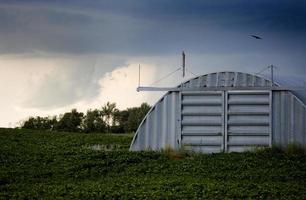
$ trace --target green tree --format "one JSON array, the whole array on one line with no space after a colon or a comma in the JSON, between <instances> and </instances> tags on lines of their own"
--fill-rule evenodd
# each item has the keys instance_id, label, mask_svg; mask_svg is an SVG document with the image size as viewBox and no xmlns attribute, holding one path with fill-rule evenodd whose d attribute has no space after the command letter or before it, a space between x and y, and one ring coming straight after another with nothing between
<instances>
[{"instance_id":1,"label":"green tree","mask_svg":"<svg viewBox=\"0 0 306 200\"><path fill-rule=\"evenodd\" d=\"M130 113L129 114L127 122L127 131L130 132L135 132L140 124L142 120L150 109L151 108L149 104L145 103L142 103L140 107L129 108L126 110Z\"/></svg>"},{"instance_id":2,"label":"green tree","mask_svg":"<svg viewBox=\"0 0 306 200\"><path fill-rule=\"evenodd\" d=\"M94 110L88 110L85 117L84 116L83 127L84 132L88 133L93 132L105 132L106 128L106 125L102 118L102 115L100 111L96 109Z\"/></svg>"},{"instance_id":3,"label":"green tree","mask_svg":"<svg viewBox=\"0 0 306 200\"><path fill-rule=\"evenodd\" d=\"M22 127L23 128L28 129L45 130L52 130L53 128L57 123L57 121L56 117L42 117L39 116L35 117L31 117L27 120L23 122Z\"/></svg>"},{"instance_id":4,"label":"green tree","mask_svg":"<svg viewBox=\"0 0 306 200\"><path fill-rule=\"evenodd\" d=\"M77 132L81 131L81 125L83 117L84 114L80 112L79 113L76 109L72 109L71 112L68 112L61 116L60 119L55 128L56 130L61 131L73 132Z\"/></svg>"},{"instance_id":5,"label":"green tree","mask_svg":"<svg viewBox=\"0 0 306 200\"><path fill-rule=\"evenodd\" d=\"M127 110L119 111L118 109L118 111L114 113L114 117L113 120L114 122L112 128L112 132L115 133L119 133L128 132L128 127L127 129L128 123L129 112Z\"/></svg>"},{"instance_id":6,"label":"green tree","mask_svg":"<svg viewBox=\"0 0 306 200\"><path fill-rule=\"evenodd\" d=\"M116 105L117 104L108 102L102 107L101 112L101 113L103 117L107 127L107 133L109 133L111 129L111 126L114 122L114 114L119 111L118 110L116 107Z\"/></svg>"},{"instance_id":7,"label":"green tree","mask_svg":"<svg viewBox=\"0 0 306 200\"><path fill-rule=\"evenodd\" d=\"M22 128L44 130L52 130L72 132L84 132L88 133L93 132L105 132L109 133L110 131L115 133L124 132L132 132L136 131L139 125L144 117L151 107L146 103L142 103L140 107L127 108L127 109L121 111L116 108L116 104L108 102L99 110L96 109L92 110L88 110L85 117L83 113L79 112L75 108L70 111L61 115L57 121L57 117L31 117L27 120L21 125Z\"/></svg>"},{"instance_id":8,"label":"green tree","mask_svg":"<svg viewBox=\"0 0 306 200\"><path fill-rule=\"evenodd\" d=\"M22 126L22 128L29 129L35 129L36 128L35 125L35 118L33 117L29 117L29 119L24 122Z\"/></svg>"}]
</instances>

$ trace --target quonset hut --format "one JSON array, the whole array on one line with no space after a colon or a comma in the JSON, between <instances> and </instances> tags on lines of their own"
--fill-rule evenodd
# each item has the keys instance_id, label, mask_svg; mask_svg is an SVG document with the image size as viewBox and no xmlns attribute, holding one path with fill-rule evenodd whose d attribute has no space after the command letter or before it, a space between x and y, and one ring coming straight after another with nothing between
<instances>
[{"instance_id":1,"label":"quonset hut","mask_svg":"<svg viewBox=\"0 0 306 200\"><path fill-rule=\"evenodd\" d=\"M280 78L275 78L273 83L266 78L251 74L236 72L218 72L199 76L183 83L177 87L170 90L154 105L144 118L135 134L129 150L135 151L146 150L158 150L168 147L175 149L183 148L198 152L208 153L217 152L222 152L243 151L252 148L270 146L273 144L279 145L284 147L291 143L306 146L306 111L305 107L306 99L306 92L301 90L296 90L288 88L288 79Z\"/></svg>"}]
</instances>

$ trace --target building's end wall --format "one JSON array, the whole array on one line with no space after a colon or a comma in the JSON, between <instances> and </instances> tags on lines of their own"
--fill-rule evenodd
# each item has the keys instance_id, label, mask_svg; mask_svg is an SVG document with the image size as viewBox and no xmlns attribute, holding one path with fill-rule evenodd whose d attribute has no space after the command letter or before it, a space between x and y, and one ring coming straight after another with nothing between
<instances>
[{"instance_id":1,"label":"building's end wall","mask_svg":"<svg viewBox=\"0 0 306 200\"><path fill-rule=\"evenodd\" d=\"M287 91L273 91L273 131L272 140L274 145L279 145L285 147L291 144L297 144L306 147L306 109L302 102L295 96L291 92Z\"/></svg>"},{"instance_id":2,"label":"building's end wall","mask_svg":"<svg viewBox=\"0 0 306 200\"><path fill-rule=\"evenodd\" d=\"M179 98L179 92L170 92L162 98L152 109L147 115L144 120L139 127L136 133L133 141L131 145L130 150L134 151L147 150L160 150L169 147L176 149L178 148L179 144L177 143L178 135L180 129L179 112L180 107Z\"/></svg>"}]
</instances>

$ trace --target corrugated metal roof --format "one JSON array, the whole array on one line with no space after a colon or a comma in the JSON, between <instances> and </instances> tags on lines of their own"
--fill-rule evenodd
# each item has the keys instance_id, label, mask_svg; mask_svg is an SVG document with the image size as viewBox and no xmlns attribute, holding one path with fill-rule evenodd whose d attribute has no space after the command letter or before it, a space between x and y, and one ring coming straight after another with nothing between
<instances>
[{"instance_id":1,"label":"corrugated metal roof","mask_svg":"<svg viewBox=\"0 0 306 200\"><path fill-rule=\"evenodd\" d=\"M247 86L254 87L259 87L270 86L271 82L267 79L264 77L259 76L251 74L239 72L230 72L227 71L223 72L219 72L202 75L191 79L179 85L178 87L189 88L193 88L214 87L219 87L217 86L226 87L249 87Z\"/></svg>"},{"instance_id":2,"label":"corrugated metal roof","mask_svg":"<svg viewBox=\"0 0 306 200\"><path fill-rule=\"evenodd\" d=\"M181 87L181 86L189 88L197 87L224 86L234 86L232 87L241 86L270 86L271 80L270 74L265 74L257 75L240 72L230 72L224 71L226 72L217 72L198 76L191 79L176 87ZM300 87L304 86L306 89L306 77L301 75L284 75L274 74L274 84L278 86L287 87ZM306 90L290 90L296 97L306 105Z\"/></svg>"},{"instance_id":3,"label":"corrugated metal roof","mask_svg":"<svg viewBox=\"0 0 306 200\"><path fill-rule=\"evenodd\" d=\"M297 75L282 75L274 74L274 81L277 85L287 87L300 87L304 86L306 89L306 78L305 76ZM306 105L306 90L291 90L291 92L295 95ZM270 75L268 74L263 74L262 77L268 80L270 80Z\"/></svg>"}]
</instances>

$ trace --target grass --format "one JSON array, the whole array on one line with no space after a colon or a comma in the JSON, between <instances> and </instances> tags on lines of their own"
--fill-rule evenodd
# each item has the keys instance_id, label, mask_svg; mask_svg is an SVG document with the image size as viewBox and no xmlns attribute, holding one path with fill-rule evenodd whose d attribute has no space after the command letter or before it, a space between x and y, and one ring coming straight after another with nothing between
<instances>
[{"instance_id":1,"label":"grass","mask_svg":"<svg viewBox=\"0 0 306 200\"><path fill-rule=\"evenodd\" d=\"M54 133L24 130L0 129L0 199L206 199L268 199L306 199L306 154L292 153L294 154L271 150L241 153L217 154L189 154L185 152L175 152L169 148L161 152L129 152L128 148L132 138L132 134L90 134L68 133ZM104 147L99 150L89 148L95 144Z\"/></svg>"}]
</instances>

